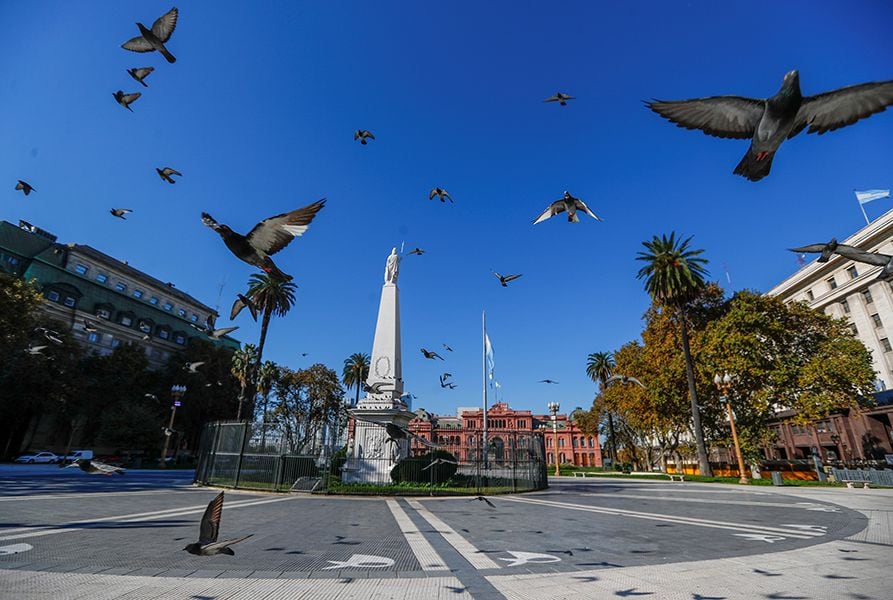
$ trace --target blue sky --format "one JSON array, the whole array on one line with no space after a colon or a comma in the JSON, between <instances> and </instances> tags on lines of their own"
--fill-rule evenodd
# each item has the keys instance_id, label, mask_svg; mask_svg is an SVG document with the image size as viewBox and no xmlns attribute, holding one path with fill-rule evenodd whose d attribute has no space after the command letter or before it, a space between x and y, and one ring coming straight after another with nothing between
<instances>
[{"instance_id":1,"label":"blue sky","mask_svg":"<svg viewBox=\"0 0 893 600\"><path fill-rule=\"evenodd\" d=\"M371 348L384 262L392 246L423 247L427 255L405 257L400 274L405 382L420 406L441 414L480 402L480 315L485 307L503 396L513 407L544 412L547 401L558 400L564 408L589 405L595 388L584 373L587 353L614 349L639 335L648 299L635 277L642 240L675 230L706 250L711 275L727 288L767 290L798 268L787 247L846 236L865 223L851 190L893 186L893 110L822 137L802 134L782 146L768 178L755 184L731 174L748 144L675 128L643 107L641 101L727 94L763 97L776 93L785 72L797 67L806 96L849 84L893 78L892 6L885 2L782 2L765 11L752 3L582 2L545 3L491 2L265 3L263 11L243 2L197 2L181 5L178 27L167 47L179 58L172 66L156 54L127 53L118 46L171 7L169 2L132 3L7 2L0 5L0 19L11 24L0 59L0 217L14 222L22 217L68 241L90 244L215 306L223 282L222 313L251 274L198 219L203 209L243 233L261 219L326 197L330 200L305 236L275 257L300 286L294 311L272 325L265 357L294 368L320 361L339 370L347 355ZM532 227L532 219L568 189L606 220L572 225L559 218ZM117 89L144 92L129 113L110 96ZM452 345L446 364L423 360L418 347L438 348ZM185 174L174 187L161 181L153 168L170 165ZM124 70L138 66L155 66L144 90ZM426 199L431 187L443 186L454 196L453 206ZM559 89L579 98L566 107L541 102ZM257 327L242 316L237 338L256 342ZM377 139L362 147L351 139L355 128L371 129ZM505 290L489 270L524 275ZM11 188L20 177L39 190L27 199ZM436 378L446 367L459 388L441 391ZM107 214L112 206L136 210L125 223ZM883 200L867 206L871 217L892 207ZM560 381L556 387L538 383L544 377Z\"/></svg>"}]
</instances>

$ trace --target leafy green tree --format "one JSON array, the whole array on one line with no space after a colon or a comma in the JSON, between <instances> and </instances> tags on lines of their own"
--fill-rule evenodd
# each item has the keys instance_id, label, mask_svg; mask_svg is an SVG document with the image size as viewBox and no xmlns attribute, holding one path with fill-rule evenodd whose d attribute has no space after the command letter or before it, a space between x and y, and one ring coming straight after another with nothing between
<instances>
[{"instance_id":1,"label":"leafy green tree","mask_svg":"<svg viewBox=\"0 0 893 600\"><path fill-rule=\"evenodd\" d=\"M265 361L258 370L257 387L263 401L261 415L261 425L262 431L261 444L261 448L265 448L266 434L266 427L268 419L268 415L267 410L269 397L275 380L278 374L278 365L271 361Z\"/></svg>"},{"instance_id":2,"label":"leafy green tree","mask_svg":"<svg viewBox=\"0 0 893 600\"><path fill-rule=\"evenodd\" d=\"M603 395L607 386L607 381L611 376L615 366L615 362L613 354L609 352L597 352L589 354L587 358L587 366L586 371L591 380L599 384L598 396ZM610 455L612 462L616 462L617 457L614 431L613 416L610 410L604 410L607 421L607 433L606 440L611 450Z\"/></svg>"},{"instance_id":3,"label":"leafy green tree","mask_svg":"<svg viewBox=\"0 0 893 600\"><path fill-rule=\"evenodd\" d=\"M363 353L354 353L344 361L344 365L342 373L342 382L347 388L356 387L356 393L355 406L359 401L360 393L363 383L368 379L370 366L370 355Z\"/></svg>"},{"instance_id":4,"label":"leafy green tree","mask_svg":"<svg viewBox=\"0 0 893 600\"><path fill-rule=\"evenodd\" d=\"M238 400L237 420L241 420L244 404L247 398L247 391L251 386L252 379L255 367L257 363L257 348L252 344L245 344L241 349L237 350L232 354L231 361L231 374L238 383L240 388Z\"/></svg>"},{"instance_id":5,"label":"leafy green tree","mask_svg":"<svg viewBox=\"0 0 893 600\"><path fill-rule=\"evenodd\" d=\"M712 472L709 462L699 410L694 370L691 352L686 311L688 304L706 285L707 272L705 267L707 260L700 257L704 250L689 248L691 238L677 240L674 232L668 236L654 236L652 240L643 243L647 251L638 253L637 259L647 264L638 271L637 278L645 280L645 288L654 303L671 310L677 318L680 329L683 353L686 369L693 423L693 431L698 451L699 470L702 475L711 476Z\"/></svg>"},{"instance_id":6,"label":"leafy green tree","mask_svg":"<svg viewBox=\"0 0 893 600\"><path fill-rule=\"evenodd\" d=\"M275 380L274 387L277 405L272 412L273 419L283 427L292 452L306 451L312 448L325 428L335 424L343 415L344 390L341 385L337 373L324 365L317 363L305 369L293 371L285 367L281 367Z\"/></svg>"}]
</instances>

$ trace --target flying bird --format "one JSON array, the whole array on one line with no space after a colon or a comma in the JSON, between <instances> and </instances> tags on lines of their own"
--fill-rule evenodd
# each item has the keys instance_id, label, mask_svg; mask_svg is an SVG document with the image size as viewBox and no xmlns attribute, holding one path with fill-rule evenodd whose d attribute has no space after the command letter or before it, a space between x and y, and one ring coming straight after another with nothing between
<instances>
[{"instance_id":1,"label":"flying bird","mask_svg":"<svg viewBox=\"0 0 893 600\"><path fill-rule=\"evenodd\" d=\"M842 247L839 244L835 252L840 255L851 260L875 266L879 266L883 267L877 279L889 280L893 280L893 256L877 252L867 252L851 247Z\"/></svg>"},{"instance_id":2,"label":"flying bird","mask_svg":"<svg viewBox=\"0 0 893 600\"><path fill-rule=\"evenodd\" d=\"M440 355L433 351L429 351L424 348L421 348L420 350L426 359L433 359L437 358L441 360L444 360Z\"/></svg>"},{"instance_id":3,"label":"flying bird","mask_svg":"<svg viewBox=\"0 0 893 600\"><path fill-rule=\"evenodd\" d=\"M132 209L116 208L111 208L110 212L113 216L121 219L126 220L125 214L132 213L133 211Z\"/></svg>"},{"instance_id":4,"label":"flying bird","mask_svg":"<svg viewBox=\"0 0 893 600\"><path fill-rule=\"evenodd\" d=\"M270 257L284 248L296 237L302 236L315 216L325 206L325 198L302 208L268 218L260 222L245 236L235 232L227 226L217 222L207 213L202 212L202 220L205 225L211 228L219 234L230 251L238 258L249 264L259 268L277 279L288 281L293 278L281 271L274 263Z\"/></svg>"},{"instance_id":5,"label":"flying bird","mask_svg":"<svg viewBox=\"0 0 893 600\"><path fill-rule=\"evenodd\" d=\"M448 192L444 189L439 187L434 187L429 193L429 201L436 197L438 197L442 203L445 202L445 199L449 199L452 204L454 202L452 198Z\"/></svg>"},{"instance_id":6,"label":"flying bird","mask_svg":"<svg viewBox=\"0 0 893 600\"><path fill-rule=\"evenodd\" d=\"M537 224L566 211L568 218L568 222L576 223L580 221L577 212L582 211L598 221L603 220L591 211L587 205L580 199L572 196L569 192L565 191L562 198L551 203L532 223Z\"/></svg>"},{"instance_id":7,"label":"flying bird","mask_svg":"<svg viewBox=\"0 0 893 600\"><path fill-rule=\"evenodd\" d=\"M26 354L33 355L42 355L42 350L48 347L45 344L40 346L30 346L24 350Z\"/></svg>"},{"instance_id":8,"label":"flying bird","mask_svg":"<svg viewBox=\"0 0 893 600\"><path fill-rule=\"evenodd\" d=\"M183 369L191 373L197 373L197 368L206 363L206 361L199 361L197 362L189 362L185 363Z\"/></svg>"},{"instance_id":9,"label":"flying bird","mask_svg":"<svg viewBox=\"0 0 893 600\"><path fill-rule=\"evenodd\" d=\"M127 69L127 73L135 80L141 84L145 87L148 87L144 80L146 77L154 71L154 67L147 67L135 68Z\"/></svg>"},{"instance_id":10,"label":"flying bird","mask_svg":"<svg viewBox=\"0 0 893 600\"><path fill-rule=\"evenodd\" d=\"M453 350L450 346L445 343L443 344L442 344L445 350L450 351L448 352L453 352Z\"/></svg>"},{"instance_id":11,"label":"flying bird","mask_svg":"<svg viewBox=\"0 0 893 600\"><path fill-rule=\"evenodd\" d=\"M479 495L469 499L469 501L481 501L485 503L491 508L495 508L495 506L490 500L483 496Z\"/></svg>"},{"instance_id":12,"label":"flying bird","mask_svg":"<svg viewBox=\"0 0 893 600\"><path fill-rule=\"evenodd\" d=\"M557 92L556 94L544 100L543 102L558 102L562 106L566 106L568 100L576 99L575 97L565 94L561 92Z\"/></svg>"},{"instance_id":13,"label":"flying bird","mask_svg":"<svg viewBox=\"0 0 893 600\"><path fill-rule=\"evenodd\" d=\"M836 251L839 255L838 248L844 251L861 252L858 248L851 246L840 244L837 242L836 238L832 238L829 242L825 243L814 244L798 248L791 248L790 251L798 253L821 253L821 256L816 261L822 263L827 262Z\"/></svg>"},{"instance_id":14,"label":"flying bird","mask_svg":"<svg viewBox=\"0 0 893 600\"><path fill-rule=\"evenodd\" d=\"M418 247L408 252L409 255L418 255L420 256L426 252L422 249Z\"/></svg>"},{"instance_id":15,"label":"flying bird","mask_svg":"<svg viewBox=\"0 0 893 600\"><path fill-rule=\"evenodd\" d=\"M83 471L92 475L103 475L107 476L118 475L124 475L126 470L120 467L113 466L99 461L81 458L75 461L65 468L79 467Z\"/></svg>"},{"instance_id":16,"label":"flying bird","mask_svg":"<svg viewBox=\"0 0 893 600\"><path fill-rule=\"evenodd\" d=\"M31 185L26 182L22 180L17 180L17 183L14 189L20 191L22 191L25 196L27 196L33 191L37 191Z\"/></svg>"},{"instance_id":17,"label":"flying bird","mask_svg":"<svg viewBox=\"0 0 893 600\"><path fill-rule=\"evenodd\" d=\"M808 126L808 133L823 134L854 123L884 110L893 103L893 80L852 85L813 96L803 96L800 88L799 71L793 70L784 75L780 90L772 97L765 99L750 98L738 96L716 96L677 101L665 101L655 100L645 103L648 108L680 127L701 130L706 134L722 138L751 139L751 146L733 172L752 181L758 181L769 174L774 155L784 141L797 135Z\"/></svg>"},{"instance_id":18,"label":"flying bird","mask_svg":"<svg viewBox=\"0 0 893 600\"><path fill-rule=\"evenodd\" d=\"M623 375L613 375L606 380L605 381L605 385L617 382L624 385L629 384L639 385L638 386L646 390L646 386L638 379L634 377Z\"/></svg>"},{"instance_id":19,"label":"flying bird","mask_svg":"<svg viewBox=\"0 0 893 600\"><path fill-rule=\"evenodd\" d=\"M300 354L303 358L304 357L308 356L309 353L305 352L304 352Z\"/></svg>"},{"instance_id":20,"label":"flying bird","mask_svg":"<svg viewBox=\"0 0 893 600\"><path fill-rule=\"evenodd\" d=\"M191 554L202 556L210 556L220 554L234 555L234 551L228 546L241 542L253 536L249 535L234 539L218 542L219 529L224 499L224 493L222 490L208 505L201 519L199 541L188 545L183 549Z\"/></svg>"},{"instance_id":21,"label":"flying bird","mask_svg":"<svg viewBox=\"0 0 893 600\"><path fill-rule=\"evenodd\" d=\"M161 179L171 184L175 184L176 182L172 176L182 176L182 174L174 169L169 167L165 167L162 169L156 168L156 170Z\"/></svg>"},{"instance_id":22,"label":"flying bird","mask_svg":"<svg viewBox=\"0 0 893 600\"><path fill-rule=\"evenodd\" d=\"M367 145L367 139L375 139L374 135L368 130L356 130L354 134L354 140L360 140L361 145Z\"/></svg>"},{"instance_id":23,"label":"flying bird","mask_svg":"<svg viewBox=\"0 0 893 600\"><path fill-rule=\"evenodd\" d=\"M116 101L123 107L127 109L132 112L130 105L138 99L141 95L141 93L137 92L126 94L121 90L119 90L112 94Z\"/></svg>"},{"instance_id":24,"label":"flying bird","mask_svg":"<svg viewBox=\"0 0 893 600\"><path fill-rule=\"evenodd\" d=\"M501 275L497 272L493 271L493 273L499 280L503 288L504 287L508 287L507 283L511 281L521 277L523 274L516 274L504 276Z\"/></svg>"},{"instance_id":25,"label":"flying bird","mask_svg":"<svg viewBox=\"0 0 893 600\"><path fill-rule=\"evenodd\" d=\"M439 377L441 388L455 389L457 386L457 384L446 381L452 375L449 373L445 373Z\"/></svg>"},{"instance_id":26,"label":"flying bird","mask_svg":"<svg viewBox=\"0 0 893 600\"><path fill-rule=\"evenodd\" d=\"M208 337L211 339L217 340L240 328L237 326L233 327L229 327L218 329L213 330L209 332Z\"/></svg>"},{"instance_id":27,"label":"flying bird","mask_svg":"<svg viewBox=\"0 0 893 600\"><path fill-rule=\"evenodd\" d=\"M559 382L549 379L539 380L540 383L553 384L558 384Z\"/></svg>"},{"instance_id":28,"label":"flying bird","mask_svg":"<svg viewBox=\"0 0 893 600\"><path fill-rule=\"evenodd\" d=\"M428 469L436 465L441 464L452 464L459 465L458 461L446 459L446 458L439 457L434 459L426 466L420 470L423 471Z\"/></svg>"},{"instance_id":29,"label":"flying bird","mask_svg":"<svg viewBox=\"0 0 893 600\"><path fill-rule=\"evenodd\" d=\"M141 35L133 38L122 44L122 48L139 53L155 51L159 51L169 63L173 63L177 60L167 49L164 44L168 42L176 27L178 16L178 9L175 7L154 21L151 30L146 28L142 23L136 23Z\"/></svg>"},{"instance_id":30,"label":"flying bird","mask_svg":"<svg viewBox=\"0 0 893 600\"><path fill-rule=\"evenodd\" d=\"M97 332L97 323L88 319L84 318L83 321L83 327L84 331L89 332Z\"/></svg>"},{"instance_id":31,"label":"flying bird","mask_svg":"<svg viewBox=\"0 0 893 600\"><path fill-rule=\"evenodd\" d=\"M63 341L59 332L43 327L36 327L33 332L43 335L45 339L57 345L62 345Z\"/></svg>"},{"instance_id":32,"label":"flying bird","mask_svg":"<svg viewBox=\"0 0 893 600\"><path fill-rule=\"evenodd\" d=\"M248 308L250 314L255 322L257 321L258 313L257 307L252 300L241 294L237 294L237 298L233 303L230 315L230 321L234 320L243 309Z\"/></svg>"}]
</instances>

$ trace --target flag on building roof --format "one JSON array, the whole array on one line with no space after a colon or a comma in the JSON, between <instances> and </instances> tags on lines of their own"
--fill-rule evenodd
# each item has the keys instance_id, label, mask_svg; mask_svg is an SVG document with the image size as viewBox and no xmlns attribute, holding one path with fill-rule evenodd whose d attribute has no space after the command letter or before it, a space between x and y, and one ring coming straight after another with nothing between
<instances>
[{"instance_id":1,"label":"flag on building roof","mask_svg":"<svg viewBox=\"0 0 893 600\"><path fill-rule=\"evenodd\" d=\"M859 203L864 205L866 203L878 199L886 198L890 197L890 190L873 189L875 190L855 191L854 192Z\"/></svg>"},{"instance_id":2,"label":"flag on building roof","mask_svg":"<svg viewBox=\"0 0 893 600\"><path fill-rule=\"evenodd\" d=\"M488 370L488 378L492 381L494 378L495 362L493 348L490 341L488 334L485 333L485 352Z\"/></svg>"}]
</instances>

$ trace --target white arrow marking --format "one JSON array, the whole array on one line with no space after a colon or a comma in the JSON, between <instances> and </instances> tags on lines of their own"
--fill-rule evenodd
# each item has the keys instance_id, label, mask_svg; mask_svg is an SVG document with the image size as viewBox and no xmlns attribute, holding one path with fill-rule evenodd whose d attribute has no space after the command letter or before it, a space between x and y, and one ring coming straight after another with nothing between
<instances>
[{"instance_id":1,"label":"white arrow marking","mask_svg":"<svg viewBox=\"0 0 893 600\"><path fill-rule=\"evenodd\" d=\"M805 509L809 511L832 512L839 512L839 509L831 507L809 507Z\"/></svg>"},{"instance_id":2,"label":"white arrow marking","mask_svg":"<svg viewBox=\"0 0 893 600\"><path fill-rule=\"evenodd\" d=\"M0 556L10 555L25 552L34 548L31 545L26 543L20 543L16 544L4 546L0 546Z\"/></svg>"},{"instance_id":3,"label":"white arrow marking","mask_svg":"<svg viewBox=\"0 0 893 600\"><path fill-rule=\"evenodd\" d=\"M796 528L794 529L809 531L817 532L821 534L827 533L827 526L815 525L791 524L784 524L781 526L785 527Z\"/></svg>"},{"instance_id":4,"label":"white arrow marking","mask_svg":"<svg viewBox=\"0 0 893 600\"><path fill-rule=\"evenodd\" d=\"M339 568L351 567L360 568L379 568L388 567L394 565L395 561L390 558L372 555L354 554L346 561L335 561L329 560L331 565L321 570L329 570Z\"/></svg>"},{"instance_id":5,"label":"white arrow marking","mask_svg":"<svg viewBox=\"0 0 893 600\"><path fill-rule=\"evenodd\" d=\"M733 535L747 539L751 541L762 541L770 544L779 541L786 539L784 536L762 535L752 534L733 534Z\"/></svg>"},{"instance_id":6,"label":"white arrow marking","mask_svg":"<svg viewBox=\"0 0 893 600\"><path fill-rule=\"evenodd\" d=\"M546 554L506 550L514 558L499 558L498 560L507 561L506 567L511 567L518 566L529 563L539 564L559 562L561 559L555 556Z\"/></svg>"}]
</instances>

